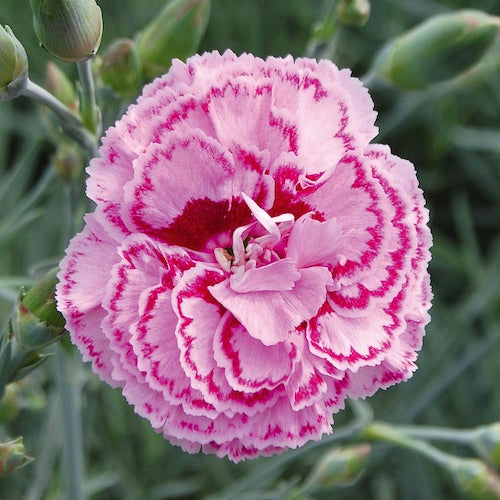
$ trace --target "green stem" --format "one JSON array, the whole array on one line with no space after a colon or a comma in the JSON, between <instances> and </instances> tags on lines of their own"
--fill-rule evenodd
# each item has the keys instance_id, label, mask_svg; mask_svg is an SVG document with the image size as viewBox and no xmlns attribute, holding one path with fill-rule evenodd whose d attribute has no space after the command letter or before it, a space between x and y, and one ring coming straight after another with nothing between
<instances>
[{"instance_id":1,"label":"green stem","mask_svg":"<svg viewBox=\"0 0 500 500\"><path fill-rule=\"evenodd\" d=\"M457 443L467 445L472 445L477 437L477 433L476 429L457 429L428 426L397 426L396 429L409 437L418 439L442 441Z\"/></svg>"},{"instance_id":2,"label":"green stem","mask_svg":"<svg viewBox=\"0 0 500 500\"><path fill-rule=\"evenodd\" d=\"M414 438L407 435L397 428L380 422L375 422L364 429L361 435L361 439L378 442L379 441L394 444L398 446L412 450L426 457L445 468L449 468L450 464L457 458L444 452L425 442Z\"/></svg>"},{"instance_id":3,"label":"green stem","mask_svg":"<svg viewBox=\"0 0 500 500\"><path fill-rule=\"evenodd\" d=\"M454 479L467 498L488 499L495 499L500 498L500 480L494 471L484 461L474 458L468 458L456 456L444 452L424 441L411 437L403 432L402 428L394 427L381 422L374 422L361 433L361 438L368 441L383 442L393 444L414 451L436 463L453 476ZM426 433L430 436L436 436L436 428L428 428ZM413 432L414 428L405 428ZM441 433L444 435L449 433Z\"/></svg>"},{"instance_id":4,"label":"green stem","mask_svg":"<svg viewBox=\"0 0 500 500\"><path fill-rule=\"evenodd\" d=\"M81 426L81 419L79 409L79 385L75 376L74 364L70 358L71 354L65 352L60 345L58 351L56 358L57 383L61 399L61 415L63 426L62 432L63 452L63 466L65 470L64 476L67 481L67 498L74 500L83 500L84 480L83 452Z\"/></svg>"},{"instance_id":5,"label":"green stem","mask_svg":"<svg viewBox=\"0 0 500 500\"><path fill-rule=\"evenodd\" d=\"M368 71L366 74L361 77L360 78L364 86L370 89L376 85L377 79L376 75L374 71Z\"/></svg>"},{"instance_id":6,"label":"green stem","mask_svg":"<svg viewBox=\"0 0 500 500\"><path fill-rule=\"evenodd\" d=\"M322 52L337 32L339 26L338 25L336 13L334 8L338 0L327 0L324 7L325 10L325 14L321 21L315 24L313 28L313 33L305 49L304 53L305 57L312 57L321 58Z\"/></svg>"},{"instance_id":7,"label":"green stem","mask_svg":"<svg viewBox=\"0 0 500 500\"><path fill-rule=\"evenodd\" d=\"M30 98L47 107L57 115L65 132L85 149L94 157L97 153L97 141L95 136L91 134L84 128L83 124L69 109L50 93L40 86L28 79L26 86L23 91L23 95Z\"/></svg>"},{"instance_id":8,"label":"green stem","mask_svg":"<svg viewBox=\"0 0 500 500\"><path fill-rule=\"evenodd\" d=\"M91 58L77 62L77 68L81 87L80 100L80 110L83 122L87 129L96 135L99 135L101 126L100 121L100 112L97 105L94 81L91 66Z\"/></svg>"}]
</instances>

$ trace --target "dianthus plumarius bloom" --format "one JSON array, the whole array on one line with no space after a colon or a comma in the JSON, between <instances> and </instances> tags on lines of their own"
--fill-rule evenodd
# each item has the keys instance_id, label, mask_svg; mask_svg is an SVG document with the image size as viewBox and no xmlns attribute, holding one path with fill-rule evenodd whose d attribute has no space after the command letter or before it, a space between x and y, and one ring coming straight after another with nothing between
<instances>
[{"instance_id":1,"label":"dianthus plumarius bloom","mask_svg":"<svg viewBox=\"0 0 500 500\"><path fill-rule=\"evenodd\" d=\"M185 64L175 59L169 72L145 88L141 97L104 136L99 156L90 164L87 194L97 205L94 213L86 215L84 230L73 239L61 264L56 297L72 339L97 374L113 387L121 387L126 400L164 436L190 453L201 450L238 461L291 449L332 432L333 414L344 406L345 399L363 397L411 377L429 315L431 295L427 266L431 241L427 212L412 164L393 155L387 146L369 143L377 134L372 100L358 79L328 61L270 57L265 60L246 54L238 56L230 51L191 57Z\"/></svg>"}]
</instances>

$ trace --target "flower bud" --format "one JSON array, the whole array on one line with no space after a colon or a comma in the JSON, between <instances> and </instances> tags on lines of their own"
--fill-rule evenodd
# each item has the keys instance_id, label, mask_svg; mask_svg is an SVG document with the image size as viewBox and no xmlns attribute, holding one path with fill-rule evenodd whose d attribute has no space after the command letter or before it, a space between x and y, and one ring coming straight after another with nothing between
<instances>
[{"instance_id":1,"label":"flower bud","mask_svg":"<svg viewBox=\"0 0 500 500\"><path fill-rule=\"evenodd\" d=\"M32 287L27 293L21 292L5 331L0 340L0 398L3 397L7 384L20 379L25 376L46 359L48 355L41 353L44 347L60 339L64 333L64 319L57 310L54 296L57 280L56 269L50 272Z\"/></svg>"},{"instance_id":2,"label":"flower bud","mask_svg":"<svg viewBox=\"0 0 500 500\"><path fill-rule=\"evenodd\" d=\"M0 400L0 425L4 424L12 420L16 417L20 410L19 399L17 387L15 383L6 386L4 395Z\"/></svg>"},{"instance_id":3,"label":"flower bud","mask_svg":"<svg viewBox=\"0 0 500 500\"><path fill-rule=\"evenodd\" d=\"M93 56L96 52L100 44L102 33L102 17L101 10L94 0L30 0L33 13L33 23L36 34L42 46L51 54L66 62L78 62Z\"/></svg>"},{"instance_id":4,"label":"flower bud","mask_svg":"<svg viewBox=\"0 0 500 500\"><path fill-rule=\"evenodd\" d=\"M500 24L498 18L476 10L463 10L436 16L424 22L385 46L376 58L373 69L374 75L408 90L425 88L430 85L457 77L474 66L491 47L499 31Z\"/></svg>"},{"instance_id":5,"label":"flower bud","mask_svg":"<svg viewBox=\"0 0 500 500\"><path fill-rule=\"evenodd\" d=\"M139 55L143 63L147 76L153 78L166 72L173 58L184 59L196 51L205 32L208 21L210 9L210 0L171 0L149 25L139 32L137 39L137 46Z\"/></svg>"},{"instance_id":6,"label":"flower bud","mask_svg":"<svg viewBox=\"0 0 500 500\"><path fill-rule=\"evenodd\" d=\"M336 7L336 12L338 17L344 24L356 26L363 26L368 20L370 16L371 6L369 0L341 0Z\"/></svg>"},{"instance_id":7,"label":"flower bud","mask_svg":"<svg viewBox=\"0 0 500 500\"><path fill-rule=\"evenodd\" d=\"M0 426L14 419L21 410L36 411L42 409L46 404L46 399L44 391L32 380L26 379L11 383L6 386L3 398L0 398Z\"/></svg>"},{"instance_id":8,"label":"flower bud","mask_svg":"<svg viewBox=\"0 0 500 500\"><path fill-rule=\"evenodd\" d=\"M28 69L28 61L26 52L23 46L15 36L9 26L4 27L0 24L0 101L12 99L20 95L27 81Z\"/></svg>"},{"instance_id":9,"label":"flower bud","mask_svg":"<svg viewBox=\"0 0 500 500\"><path fill-rule=\"evenodd\" d=\"M55 64L49 61L47 64L46 69L45 88L53 95L73 112L77 114L78 108L78 98L73 84L63 71Z\"/></svg>"},{"instance_id":10,"label":"flower bud","mask_svg":"<svg viewBox=\"0 0 500 500\"><path fill-rule=\"evenodd\" d=\"M457 484L466 495L466 497L472 500L490 500L500 498L500 479L498 475L483 462L477 459L457 459L451 462L448 466Z\"/></svg>"},{"instance_id":11,"label":"flower bud","mask_svg":"<svg viewBox=\"0 0 500 500\"><path fill-rule=\"evenodd\" d=\"M25 449L22 436L15 439L4 443L0 443L0 477L14 472L25 465L31 462L33 459L25 454Z\"/></svg>"},{"instance_id":12,"label":"flower bud","mask_svg":"<svg viewBox=\"0 0 500 500\"><path fill-rule=\"evenodd\" d=\"M133 40L127 39L117 39L106 49L102 57L100 72L102 80L105 84L111 87L114 91L123 96L130 96L134 94L141 88L143 81L143 74L142 63Z\"/></svg>"},{"instance_id":13,"label":"flower bud","mask_svg":"<svg viewBox=\"0 0 500 500\"><path fill-rule=\"evenodd\" d=\"M319 461L305 482L304 491L312 491L333 486L346 486L355 482L359 477L364 469L372 449L371 445L364 443L365 444L354 445L336 448L326 453Z\"/></svg>"},{"instance_id":14,"label":"flower bud","mask_svg":"<svg viewBox=\"0 0 500 500\"><path fill-rule=\"evenodd\" d=\"M474 446L480 456L491 463L496 469L500 469L500 422L495 422L495 423L477 428L477 437Z\"/></svg>"},{"instance_id":15,"label":"flower bud","mask_svg":"<svg viewBox=\"0 0 500 500\"><path fill-rule=\"evenodd\" d=\"M57 311L55 298L54 294L57 281L56 273L58 269L54 269L45 276L32 287L27 293L22 294L17 308L18 315L14 322L13 331L16 342L24 349L34 350L38 350L55 341L64 333L64 320L61 314Z\"/></svg>"}]
</instances>

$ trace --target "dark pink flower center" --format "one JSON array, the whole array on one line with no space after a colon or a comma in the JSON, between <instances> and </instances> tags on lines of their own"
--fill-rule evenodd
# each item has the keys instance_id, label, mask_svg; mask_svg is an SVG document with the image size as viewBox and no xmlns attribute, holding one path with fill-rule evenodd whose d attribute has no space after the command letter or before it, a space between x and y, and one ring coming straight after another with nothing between
<instances>
[{"instance_id":1,"label":"dark pink flower center","mask_svg":"<svg viewBox=\"0 0 500 500\"><path fill-rule=\"evenodd\" d=\"M272 217L254 201L243 192L242 197L250 210L255 220L248 224L238 227L232 234L232 246L224 248L218 247L214 249L215 260L227 274L233 291L240 293L263 290L289 290L300 277L294 262L286 258L286 245L289 234L295 222L294 215L287 213Z\"/></svg>"}]
</instances>

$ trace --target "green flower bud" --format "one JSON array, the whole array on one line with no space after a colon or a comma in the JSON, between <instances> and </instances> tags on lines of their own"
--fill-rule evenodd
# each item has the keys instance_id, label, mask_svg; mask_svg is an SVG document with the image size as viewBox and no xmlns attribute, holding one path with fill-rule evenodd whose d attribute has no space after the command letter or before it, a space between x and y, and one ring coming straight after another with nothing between
<instances>
[{"instance_id":1,"label":"green flower bud","mask_svg":"<svg viewBox=\"0 0 500 500\"><path fill-rule=\"evenodd\" d=\"M139 55L143 63L147 76L153 78L166 72L173 58L185 59L196 51L205 32L209 17L210 7L210 0L171 0L151 23L137 34L137 46Z\"/></svg>"},{"instance_id":2,"label":"green flower bud","mask_svg":"<svg viewBox=\"0 0 500 500\"><path fill-rule=\"evenodd\" d=\"M73 84L63 71L55 64L49 61L47 64L46 69L45 88L60 101L76 114L78 111L78 98Z\"/></svg>"},{"instance_id":3,"label":"green flower bud","mask_svg":"<svg viewBox=\"0 0 500 500\"><path fill-rule=\"evenodd\" d=\"M142 85L143 81L143 72L142 63L133 40L127 39L117 39L106 49L102 57L100 68L100 74L103 82L119 94L123 96L130 96L136 93Z\"/></svg>"},{"instance_id":4,"label":"green flower bud","mask_svg":"<svg viewBox=\"0 0 500 500\"><path fill-rule=\"evenodd\" d=\"M22 436L15 439L4 443L0 443L0 476L10 474L32 461L33 459L25 454L25 449Z\"/></svg>"},{"instance_id":5,"label":"green flower bud","mask_svg":"<svg viewBox=\"0 0 500 500\"><path fill-rule=\"evenodd\" d=\"M57 270L53 270L33 286L27 293L21 292L4 334L0 339L0 399L3 397L7 384L14 381L19 380L28 374L49 356L42 353L42 349L48 345L60 339L65 332L64 327L64 317L57 311L54 294L57 281L56 274Z\"/></svg>"},{"instance_id":6,"label":"green flower bud","mask_svg":"<svg viewBox=\"0 0 500 500\"><path fill-rule=\"evenodd\" d=\"M422 89L430 85L457 77L474 66L491 47L499 31L500 24L498 18L479 11L471 10L463 10L436 16L424 22L385 46L376 58L373 69L375 75L405 89Z\"/></svg>"},{"instance_id":7,"label":"green flower bud","mask_svg":"<svg viewBox=\"0 0 500 500\"><path fill-rule=\"evenodd\" d=\"M64 332L64 319L56 308L55 293L55 286L57 282L57 269L53 269L32 287L27 293L21 295L18 305L18 315L15 321L13 329L15 340L23 349L36 350L40 349L57 340Z\"/></svg>"},{"instance_id":8,"label":"green flower bud","mask_svg":"<svg viewBox=\"0 0 500 500\"><path fill-rule=\"evenodd\" d=\"M368 20L370 16L371 6L369 0L341 0L336 7L336 12L338 17L344 24L356 26L363 26Z\"/></svg>"},{"instance_id":9,"label":"green flower bud","mask_svg":"<svg viewBox=\"0 0 500 500\"><path fill-rule=\"evenodd\" d=\"M482 461L477 459L455 459L448 466L458 485L470 500L491 500L500 498L500 477Z\"/></svg>"},{"instance_id":10,"label":"green flower bud","mask_svg":"<svg viewBox=\"0 0 500 500\"><path fill-rule=\"evenodd\" d=\"M365 443L357 445L352 445L334 449L326 453L319 461L306 481L303 491L307 492L335 486L346 486L355 482L363 472L372 449L371 445Z\"/></svg>"},{"instance_id":11,"label":"green flower bud","mask_svg":"<svg viewBox=\"0 0 500 500\"><path fill-rule=\"evenodd\" d=\"M102 33L102 17L101 10L94 0L30 0L33 13L33 23L36 34L42 46L51 54L66 62L77 62L87 59L95 54L100 44Z\"/></svg>"},{"instance_id":12,"label":"green flower bud","mask_svg":"<svg viewBox=\"0 0 500 500\"><path fill-rule=\"evenodd\" d=\"M4 424L13 420L18 414L22 410L36 411L42 409L46 404L46 399L44 391L32 380L26 379L11 383L6 386L4 396L0 400L0 425Z\"/></svg>"},{"instance_id":13,"label":"green flower bud","mask_svg":"<svg viewBox=\"0 0 500 500\"><path fill-rule=\"evenodd\" d=\"M12 420L16 417L20 410L19 398L17 386L15 383L6 386L4 396L0 400L0 424L4 424Z\"/></svg>"},{"instance_id":14,"label":"green flower bud","mask_svg":"<svg viewBox=\"0 0 500 500\"><path fill-rule=\"evenodd\" d=\"M9 26L4 27L0 24L0 101L13 99L21 94L27 82L28 68L28 61L26 52L23 46L15 36Z\"/></svg>"},{"instance_id":15,"label":"green flower bud","mask_svg":"<svg viewBox=\"0 0 500 500\"><path fill-rule=\"evenodd\" d=\"M500 470L500 422L496 422L490 425L479 427L477 430L477 438L474 447L480 456L491 463L495 468Z\"/></svg>"}]
</instances>

